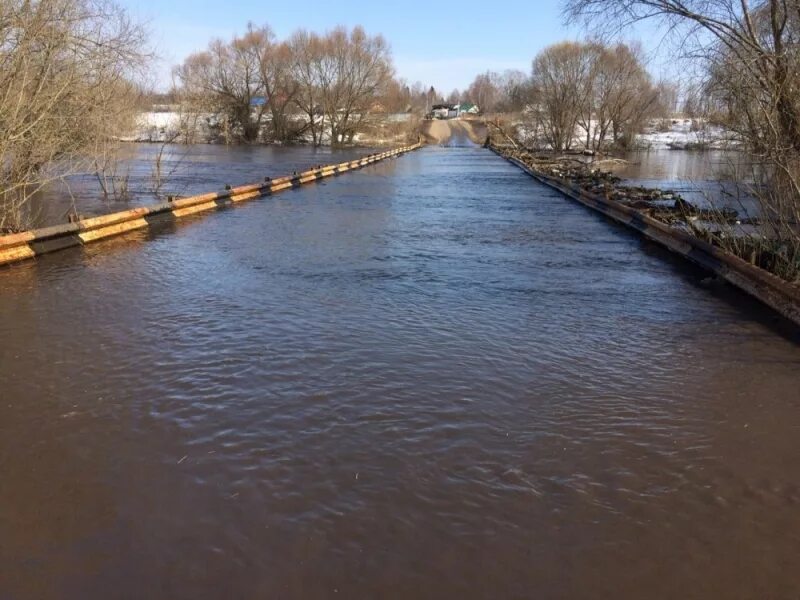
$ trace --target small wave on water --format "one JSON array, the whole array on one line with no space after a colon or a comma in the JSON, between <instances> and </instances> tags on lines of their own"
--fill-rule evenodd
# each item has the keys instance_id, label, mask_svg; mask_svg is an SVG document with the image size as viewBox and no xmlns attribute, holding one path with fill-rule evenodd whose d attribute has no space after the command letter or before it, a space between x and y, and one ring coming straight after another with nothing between
<instances>
[{"instance_id":1,"label":"small wave on water","mask_svg":"<svg viewBox=\"0 0 800 600\"><path fill-rule=\"evenodd\" d=\"M471 148L429 148L359 172L116 244L56 254L0 272L0 465L0 597L29 598L143 597L422 598L606 597L621 598L794 597L800 560L796 527L800 466L797 453L799 349L768 326L768 316L736 294L714 295L698 283L703 274L642 245L639 239L535 183L490 152Z\"/></svg>"}]
</instances>

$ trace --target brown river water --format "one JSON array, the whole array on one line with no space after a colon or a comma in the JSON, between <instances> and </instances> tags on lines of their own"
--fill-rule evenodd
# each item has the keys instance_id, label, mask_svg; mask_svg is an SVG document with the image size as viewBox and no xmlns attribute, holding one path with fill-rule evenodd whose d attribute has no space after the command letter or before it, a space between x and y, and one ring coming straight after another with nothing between
<instances>
[{"instance_id":1,"label":"brown river water","mask_svg":"<svg viewBox=\"0 0 800 600\"><path fill-rule=\"evenodd\" d=\"M354 173L166 228L54 254L0 272L0 599L316 599L328 598L443 599L792 599L800 597L800 352L797 334L759 305L648 243L532 181L518 169L480 148L428 148ZM204 167L201 177L247 182L250 168L222 162Z\"/></svg>"}]
</instances>

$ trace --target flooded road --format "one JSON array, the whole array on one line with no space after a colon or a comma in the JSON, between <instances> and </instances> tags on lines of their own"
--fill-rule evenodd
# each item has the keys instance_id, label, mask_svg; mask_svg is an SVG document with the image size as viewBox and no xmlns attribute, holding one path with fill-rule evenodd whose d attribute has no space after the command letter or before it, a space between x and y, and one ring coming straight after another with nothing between
<instances>
[{"instance_id":1,"label":"flooded road","mask_svg":"<svg viewBox=\"0 0 800 600\"><path fill-rule=\"evenodd\" d=\"M0 599L59 598L430 598L664 598L796 598L800 590L800 346L774 325L770 313L634 236L540 185L487 150L428 148L367 169L162 230L59 253L0 272Z\"/></svg>"}]
</instances>

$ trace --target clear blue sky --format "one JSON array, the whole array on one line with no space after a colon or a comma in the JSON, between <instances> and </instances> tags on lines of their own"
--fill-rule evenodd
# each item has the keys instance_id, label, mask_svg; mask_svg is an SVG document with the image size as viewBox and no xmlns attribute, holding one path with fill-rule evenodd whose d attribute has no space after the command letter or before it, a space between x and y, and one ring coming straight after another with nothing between
<instances>
[{"instance_id":1,"label":"clear blue sky","mask_svg":"<svg viewBox=\"0 0 800 600\"><path fill-rule=\"evenodd\" d=\"M268 23L281 39L300 27L321 32L340 24L348 26L360 24L371 34L382 33L391 44L398 76L435 86L446 94L454 88L464 89L479 72L512 68L528 71L533 57L545 46L567 39L575 39L583 35L580 27L564 25L558 0L507 0L502 2L465 0L450 2L407 0L398 2L341 0L330 2L288 0L267 2L259 0L119 0L133 15L148 22L157 51L162 58L157 77L161 88L169 81L170 68L191 52L203 49L213 37L227 38L244 30L249 20L258 25Z\"/></svg>"}]
</instances>

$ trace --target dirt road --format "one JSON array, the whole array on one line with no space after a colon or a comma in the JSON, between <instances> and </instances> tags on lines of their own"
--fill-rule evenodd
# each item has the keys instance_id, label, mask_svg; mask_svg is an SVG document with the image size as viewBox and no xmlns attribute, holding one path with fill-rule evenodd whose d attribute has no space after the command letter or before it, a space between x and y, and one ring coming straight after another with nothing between
<instances>
[{"instance_id":1,"label":"dirt road","mask_svg":"<svg viewBox=\"0 0 800 600\"><path fill-rule=\"evenodd\" d=\"M451 146L461 146L482 145L487 137L487 127L483 122L468 120L433 120L423 122L422 132L428 143Z\"/></svg>"}]
</instances>

